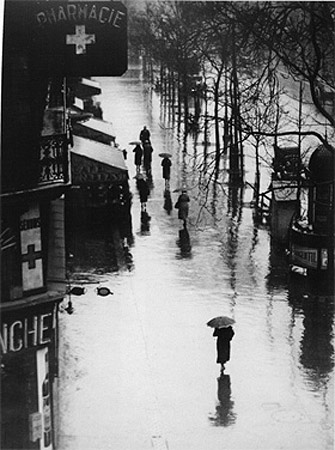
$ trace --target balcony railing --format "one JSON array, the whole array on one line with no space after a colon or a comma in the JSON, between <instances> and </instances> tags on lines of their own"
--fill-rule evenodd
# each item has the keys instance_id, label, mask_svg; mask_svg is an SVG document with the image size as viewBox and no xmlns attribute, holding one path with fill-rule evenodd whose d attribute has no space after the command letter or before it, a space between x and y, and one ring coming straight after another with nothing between
<instances>
[{"instance_id":1,"label":"balcony railing","mask_svg":"<svg viewBox=\"0 0 335 450\"><path fill-rule=\"evenodd\" d=\"M39 185L43 185L52 183L68 183L69 179L69 164L68 141L66 134L61 134L57 135L43 136L40 141L40 168Z\"/></svg>"}]
</instances>

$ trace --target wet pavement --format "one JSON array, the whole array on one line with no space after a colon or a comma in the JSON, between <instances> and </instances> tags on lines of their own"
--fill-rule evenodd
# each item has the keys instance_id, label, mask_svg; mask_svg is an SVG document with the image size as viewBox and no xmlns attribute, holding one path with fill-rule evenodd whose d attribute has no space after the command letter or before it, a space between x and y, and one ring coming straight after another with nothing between
<instances>
[{"instance_id":1,"label":"wet pavement","mask_svg":"<svg viewBox=\"0 0 335 450\"><path fill-rule=\"evenodd\" d=\"M272 248L268 228L254 225L252 210L245 201L251 193L245 191L242 204L236 201L228 187L217 192L211 191L207 202L203 202L203 193L196 188L198 172L190 170L195 162L194 154L201 151L201 146L189 142L192 158L181 151L182 145L174 124L167 120L158 98L141 79L134 67L123 78L99 79L103 93L101 100L105 120L112 121L121 147L127 149L133 204L134 245L130 248L134 264L132 270L122 269L115 273L96 275L96 283L87 284L85 295L78 297L72 296L74 311L72 315L62 314L60 322L60 409L59 450L146 450L153 449L186 450L271 450L282 449L327 450L333 448L334 358L334 321L333 296L308 283L306 279L288 272L285 255ZM154 150L153 172L154 184L148 203L148 212L151 217L149 232L141 232L139 199L135 185L132 147L127 143L137 138L144 124L151 130ZM189 227L191 251L183 252L177 242L181 225L174 208L169 216L164 209L164 187L158 153L166 151L173 153L171 190L179 187L182 180L187 180L191 198ZM205 322L217 315L228 315L236 319L235 334L231 346L231 358L222 377L216 361L215 339ZM104 297L97 294L97 286L107 286L115 294ZM172 193L172 205L179 195ZM254 174L250 163L249 174Z\"/></svg>"}]
</instances>

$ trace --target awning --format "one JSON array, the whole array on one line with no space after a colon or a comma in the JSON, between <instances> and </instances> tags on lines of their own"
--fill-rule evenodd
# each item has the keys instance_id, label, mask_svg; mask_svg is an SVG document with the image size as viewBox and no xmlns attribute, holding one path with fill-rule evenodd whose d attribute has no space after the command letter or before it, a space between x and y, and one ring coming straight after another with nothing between
<instances>
[{"instance_id":1,"label":"awning","mask_svg":"<svg viewBox=\"0 0 335 450\"><path fill-rule=\"evenodd\" d=\"M101 94L101 90L100 83L94 80L86 78L82 78L80 81L73 86L74 95L80 99L84 99L92 97Z\"/></svg>"},{"instance_id":2,"label":"awning","mask_svg":"<svg viewBox=\"0 0 335 450\"><path fill-rule=\"evenodd\" d=\"M77 122L73 124L73 131L75 135L98 141L98 142L106 144L111 144L111 142L115 142L115 135L112 124L103 120L95 118L89 118L88 120L81 122Z\"/></svg>"},{"instance_id":3,"label":"awning","mask_svg":"<svg viewBox=\"0 0 335 450\"><path fill-rule=\"evenodd\" d=\"M81 121L86 120L93 116L93 114L89 112L84 111L83 109L79 108L74 105L67 109L67 112L71 120L72 124L73 124L77 121Z\"/></svg>"},{"instance_id":4,"label":"awning","mask_svg":"<svg viewBox=\"0 0 335 450\"><path fill-rule=\"evenodd\" d=\"M96 183L110 183L123 181L128 179L128 172L123 155L122 151L112 146L104 144L85 138L74 136L74 145L71 151L71 171L73 184Z\"/></svg>"}]
</instances>

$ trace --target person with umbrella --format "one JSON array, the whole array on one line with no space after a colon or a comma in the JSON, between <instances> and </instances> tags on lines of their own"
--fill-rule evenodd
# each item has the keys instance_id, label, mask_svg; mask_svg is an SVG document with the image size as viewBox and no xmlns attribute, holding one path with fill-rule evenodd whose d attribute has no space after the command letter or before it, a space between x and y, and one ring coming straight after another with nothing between
<instances>
[{"instance_id":1,"label":"person with umbrella","mask_svg":"<svg viewBox=\"0 0 335 450\"><path fill-rule=\"evenodd\" d=\"M136 173L139 174L142 162L143 152L141 145L138 143L134 149L133 152L135 153L134 157L134 161L136 168Z\"/></svg>"},{"instance_id":2,"label":"person with umbrella","mask_svg":"<svg viewBox=\"0 0 335 450\"><path fill-rule=\"evenodd\" d=\"M141 210L142 212L146 211L146 204L150 193L150 189L147 182L142 174L137 175L137 181L136 183L140 198L141 206Z\"/></svg>"},{"instance_id":3,"label":"person with umbrella","mask_svg":"<svg viewBox=\"0 0 335 450\"><path fill-rule=\"evenodd\" d=\"M171 167L172 163L169 156L164 156L161 163L162 169L162 174L163 178L165 181L165 189L169 189L169 183L171 171Z\"/></svg>"},{"instance_id":4,"label":"person with umbrella","mask_svg":"<svg viewBox=\"0 0 335 450\"><path fill-rule=\"evenodd\" d=\"M152 157L153 149L149 141L147 140L143 145L144 150L143 159L143 163L146 174L149 181L152 181L151 165L152 161Z\"/></svg>"},{"instance_id":5,"label":"person with umbrella","mask_svg":"<svg viewBox=\"0 0 335 450\"><path fill-rule=\"evenodd\" d=\"M224 316L220 316L213 319L206 324L214 329L213 336L217 338L217 358L216 362L221 365L221 372L223 372L225 368L225 363L230 360L230 342L235 334L232 326L235 322L234 320L228 317Z\"/></svg>"}]
</instances>

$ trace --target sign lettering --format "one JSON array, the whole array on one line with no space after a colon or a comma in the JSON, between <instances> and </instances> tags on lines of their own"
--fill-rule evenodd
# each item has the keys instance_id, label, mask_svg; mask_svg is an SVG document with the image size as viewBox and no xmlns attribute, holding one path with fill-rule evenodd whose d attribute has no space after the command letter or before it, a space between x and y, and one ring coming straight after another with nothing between
<instances>
[{"instance_id":1,"label":"sign lettering","mask_svg":"<svg viewBox=\"0 0 335 450\"><path fill-rule=\"evenodd\" d=\"M56 24L59 22L72 22L77 23L89 20L97 21L101 24L108 24L116 28L121 28L126 16L125 12L106 6L94 5L90 5L86 4L71 4L64 6L60 6L41 11L35 14L35 17L38 25L52 24Z\"/></svg>"},{"instance_id":2,"label":"sign lettering","mask_svg":"<svg viewBox=\"0 0 335 450\"><path fill-rule=\"evenodd\" d=\"M19 319L9 323L3 322L0 337L0 348L2 353L5 354L9 352L19 352L20 350L47 344L51 341L55 325L52 312L36 315L35 315L30 318Z\"/></svg>"},{"instance_id":3,"label":"sign lettering","mask_svg":"<svg viewBox=\"0 0 335 450\"><path fill-rule=\"evenodd\" d=\"M48 76L115 76L122 75L127 69L127 9L121 2L104 0L74 1L51 0L47 1L25 0L12 0L6 2L5 15L5 30L11 30L10 39L5 41L9 52L17 48L21 51L25 50L30 57L32 67L38 67L38 71Z\"/></svg>"}]
</instances>

